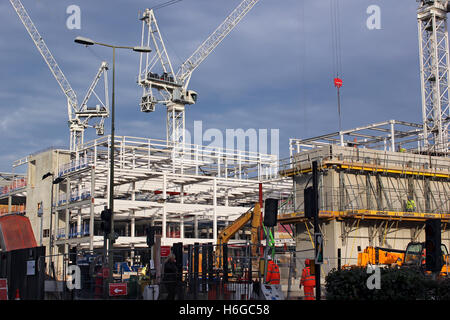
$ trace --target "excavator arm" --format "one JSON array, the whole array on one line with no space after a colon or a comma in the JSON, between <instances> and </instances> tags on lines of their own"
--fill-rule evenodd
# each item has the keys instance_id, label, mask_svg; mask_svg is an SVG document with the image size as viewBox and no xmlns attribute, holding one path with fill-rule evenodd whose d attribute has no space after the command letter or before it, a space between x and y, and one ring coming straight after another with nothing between
<instances>
[{"instance_id":1,"label":"excavator arm","mask_svg":"<svg viewBox=\"0 0 450 320\"><path fill-rule=\"evenodd\" d=\"M254 207L248 211L243 214L238 218L231 224L219 233L217 240L216 261L216 265L219 266L220 264L220 260L223 256L223 245L225 244L240 230L251 220L251 239L252 249L251 247L252 256L256 256L257 252L257 248L256 245L258 241L258 228L260 224L261 218L261 211L260 204L256 203Z\"/></svg>"}]
</instances>

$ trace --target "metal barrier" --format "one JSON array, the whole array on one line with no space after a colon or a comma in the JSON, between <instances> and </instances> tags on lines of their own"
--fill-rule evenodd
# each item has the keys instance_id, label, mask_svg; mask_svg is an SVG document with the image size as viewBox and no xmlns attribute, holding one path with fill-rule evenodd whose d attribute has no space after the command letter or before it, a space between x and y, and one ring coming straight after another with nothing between
<instances>
[{"instance_id":1,"label":"metal barrier","mask_svg":"<svg viewBox=\"0 0 450 320\"><path fill-rule=\"evenodd\" d=\"M27 299L68 300L103 300L107 299L152 300L260 300L259 284L264 282L264 260L259 260L260 247L244 243L225 244L220 246L213 244L197 244L184 246L180 243L173 245L171 252L175 257L175 268L170 269L167 254L159 259L151 260L155 248L123 249L113 249L105 258L104 251L80 251L70 250L70 253L38 257L36 264L39 268L40 276L44 281L44 297L27 294ZM285 300L304 299L304 288L299 286L306 259L314 260L314 249L300 250L276 248L273 254L273 260L279 266L281 289ZM325 257L321 269L322 296L326 296L325 278L332 269L357 267L357 258L344 257ZM113 270L108 270L109 259L113 259ZM220 251L223 255L215 255Z\"/></svg>"}]
</instances>

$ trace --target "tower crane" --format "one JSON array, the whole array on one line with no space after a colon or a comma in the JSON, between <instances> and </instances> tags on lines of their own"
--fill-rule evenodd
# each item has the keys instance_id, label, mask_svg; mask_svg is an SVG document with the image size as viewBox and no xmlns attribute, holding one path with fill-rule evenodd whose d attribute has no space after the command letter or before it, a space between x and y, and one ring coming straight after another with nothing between
<instances>
[{"instance_id":1,"label":"tower crane","mask_svg":"<svg viewBox=\"0 0 450 320\"><path fill-rule=\"evenodd\" d=\"M74 151L83 143L84 131L87 127L91 127L95 128L98 135L103 135L104 131L104 119L109 116L108 85L107 75L108 65L106 62L102 62L100 67L80 107L75 92L53 56L20 0L9 0L29 34L41 55L44 59L53 75L67 98L68 122L70 130L70 150ZM95 92L95 88L103 75L104 81L104 87L105 91L104 102ZM93 94L100 104L93 108L89 108L87 104ZM101 118L97 123L90 125L89 121L94 118Z\"/></svg>"},{"instance_id":2,"label":"tower crane","mask_svg":"<svg viewBox=\"0 0 450 320\"><path fill-rule=\"evenodd\" d=\"M156 18L152 9L146 9L142 17L142 33L141 46L154 47L151 53L141 54L138 81L139 85L143 87L143 93L140 104L141 112L154 112L156 104L164 104L167 108L167 124L166 129L167 141L176 144L185 142L184 132L185 128L185 106L197 103L197 93L188 87L192 74L207 57L234 28L256 4L260 0L243 0L217 28L180 67L175 74L160 32Z\"/></svg>"},{"instance_id":3,"label":"tower crane","mask_svg":"<svg viewBox=\"0 0 450 320\"><path fill-rule=\"evenodd\" d=\"M450 106L450 97L449 86L450 68L449 45L447 23L447 13L450 12L450 1L434 0L418 0L420 4L417 12L419 43L420 67L422 107L423 127L423 136L425 148L436 152L447 153L450 146L449 142Z\"/></svg>"}]
</instances>

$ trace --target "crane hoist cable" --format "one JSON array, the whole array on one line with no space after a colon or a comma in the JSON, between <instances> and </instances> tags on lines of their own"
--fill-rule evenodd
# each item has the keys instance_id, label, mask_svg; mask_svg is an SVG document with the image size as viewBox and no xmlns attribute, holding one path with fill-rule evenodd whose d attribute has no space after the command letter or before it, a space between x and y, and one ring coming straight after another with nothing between
<instances>
[{"instance_id":1,"label":"crane hoist cable","mask_svg":"<svg viewBox=\"0 0 450 320\"><path fill-rule=\"evenodd\" d=\"M333 75L339 76L342 72L342 63L341 54L342 50L341 45L341 30L340 11L339 0L330 0L330 10L331 18L332 38L333 68Z\"/></svg>"},{"instance_id":2,"label":"crane hoist cable","mask_svg":"<svg viewBox=\"0 0 450 320\"><path fill-rule=\"evenodd\" d=\"M331 39L332 43L332 53L333 69L334 85L337 89L338 114L339 120L339 131L343 130L342 129L341 110L341 104L340 89L342 86L343 82L339 75L342 73L341 46L341 30L340 13L339 0L330 0L330 7L332 35Z\"/></svg>"}]
</instances>

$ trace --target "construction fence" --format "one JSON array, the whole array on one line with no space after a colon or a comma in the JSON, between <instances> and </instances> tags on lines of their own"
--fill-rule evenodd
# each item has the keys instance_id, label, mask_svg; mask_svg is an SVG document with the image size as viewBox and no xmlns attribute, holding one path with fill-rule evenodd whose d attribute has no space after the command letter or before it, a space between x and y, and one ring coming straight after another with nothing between
<instances>
[{"instance_id":1,"label":"construction fence","mask_svg":"<svg viewBox=\"0 0 450 320\"><path fill-rule=\"evenodd\" d=\"M261 300L260 284L265 282L264 274L267 267L267 260L259 259L264 253L262 247L255 247L247 243L235 243L227 245L200 244L188 245L177 243L169 250L159 250L160 259L155 259L155 248L129 249L114 249L106 255L103 250L91 252L81 251L43 257L46 266L45 299L70 300L98 300L113 299L150 300ZM280 286L284 299L302 299L303 293L299 286L305 259L315 259L313 250L296 251L292 248L277 248L268 252L280 268ZM169 254L173 254L175 259L176 273L170 273L167 264ZM332 263L322 265L322 277L327 274ZM111 272L109 259L113 259Z\"/></svg>"},{"instance_id":2,"label":"construction fence","mask_svg":"<svg viewBox=\"0 0 450 320\"><path fill-rule=\"evenodd\" d=\"M277 247L264 252L261 247L254 247L245 243L236 243L222 246L207 244L183 245L178 243L168 250L159 252L161 259L153 259L156 248L128 249L116 249L106 254L102 251L81 251L44 257L44 246L37 255L28 250L23 250L13 260L4 252L0 266L0 277L8 279L9 299L13 299L20 290L20 299L30 300L178 300L265 300L260 290L265 280L266 260L258 258L264 255L270 255L275 263L279 266L281 299L288 300L304 299L304 286L298 288L308 259L314 264L314 250L297 250ZM357 267L358 258L339 257L326 257L320 266L322 299L326 296L325 278L332 269ZM167 265L170 253L175 256L174 268L171 273ZM29 273L29 262L34 260L35 272ZM109 259L113 260L113 269L109 269Z\"/></svg>"}]
</instances>

